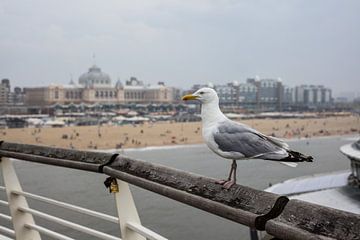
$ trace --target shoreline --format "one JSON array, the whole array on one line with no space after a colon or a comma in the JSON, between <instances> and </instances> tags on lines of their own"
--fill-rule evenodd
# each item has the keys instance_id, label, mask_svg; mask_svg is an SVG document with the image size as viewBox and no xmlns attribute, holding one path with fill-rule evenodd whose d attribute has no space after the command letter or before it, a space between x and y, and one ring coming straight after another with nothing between
<instances>
[{"instance_id":1,"label":"shoreline","mask_svg":"<svg viewBox=\"0 0 360 240\"><path fill-rule=\"evenodd\" d=\"M185 145L203 144L201 128L201 122L157 122L137 125L108 126L110 125L98 126L70 126L59 128L22 128L0 129L0 140L29 144L42 145L54 147L75 149L82 150L111 150L120 151L123 149L137 149L161 147L174 147ZM265 134L289 141L293 141L299 139L310 139L319 137L355 135L360 133L360 117L356 116L346 116L344 117L334 117L303 119L296 118L276 119L259 119L241 120L240 122L245 124Z\"/></svg>"},{"instance_id":2,"label":"shoreline","mask_svg":"<svg viewBox=\"0 0 360 240\"><path fill-rule=\"evenodd\" d=\"M102 152L118 152L122 151L126 152L139 151L146 151L159 150L166 149L166 150L182 148L188 147L189 148L194 148L202 146L206 146L206 144L204 143L198 143L194 144L185 144L175 145L155 146L150 146L134 148L114 149L99 149L95 151ZM309 138L299 138L281 139L287 142L293 142L309 140L329 139L332 138L340 138L347 141L355 141L359 139L360 135L352 134L348 135L337 135L321 136Z\"/></svg>"}]
</instances>

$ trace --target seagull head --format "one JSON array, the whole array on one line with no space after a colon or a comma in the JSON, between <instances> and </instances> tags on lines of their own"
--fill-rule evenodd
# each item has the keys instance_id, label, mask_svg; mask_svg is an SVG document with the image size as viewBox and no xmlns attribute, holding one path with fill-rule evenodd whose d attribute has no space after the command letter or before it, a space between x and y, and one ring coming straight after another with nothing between
<instances>
[{"instance_id":1,"label":"seagull head","mask_svg":"<svg viewBox=\"0 0 360 240\"><path fill-rule=\"evenodd\" d=\"M219 99L215 90L211 88L206 88L206 87L198 90L192 94L189 94L182 97L182 100L186 101L189 100L198 100L202 103L209 103L214 101L218 102Z\"/></svg>"}]
</instances>

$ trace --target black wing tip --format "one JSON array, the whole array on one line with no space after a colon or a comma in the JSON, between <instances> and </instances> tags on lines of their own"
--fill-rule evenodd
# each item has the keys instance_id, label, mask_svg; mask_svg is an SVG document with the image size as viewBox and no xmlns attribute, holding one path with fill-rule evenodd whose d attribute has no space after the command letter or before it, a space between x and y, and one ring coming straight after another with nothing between
<instances>
[{"instance_id":1,"label":"black wing tip","mask_svg":"<svg viewBox=\"0 0 360 240\"><path fill-rule=\"evenodd\" d=\"M305 158L305 162L313 162L313 157L312 156L308 156Z\"/></svg>"},{"instance_id":2,"label":"black wing tip","mask_svg":"<svg viewBox=\"0 0 360 240\"><path fill-rule=\"evenodd\" d=\"M313 159L315 159L311 156L307 156L301 153L294 151L289 151L289 156L287 157L288 161L299 162L313 162Z\"/></svg>"}]
</instances>

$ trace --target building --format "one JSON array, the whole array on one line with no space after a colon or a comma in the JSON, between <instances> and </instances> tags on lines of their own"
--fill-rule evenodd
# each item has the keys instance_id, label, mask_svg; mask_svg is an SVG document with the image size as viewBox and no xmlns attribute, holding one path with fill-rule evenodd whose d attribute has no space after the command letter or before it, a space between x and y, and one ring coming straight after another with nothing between
<instances>
[{"instance_id":1,"label":"building","mask_svg":"<svg viewBox=\"0 0 360 240\"><path fill-rule=\"evenodd\" d=\"M257 105L257 97L258 91L257 86L251 83L240 83L238 86L238 100L240 105L247 109L255 109Z\"/></svg>"},{"instance_id":2,"label":"building","mask_svg":"<svg viewBox=\"0 0 360 240\"><path fill-rule=\"evenodd\" d=\"M226 84L212 86L206 85L201 85L197 84L192 87L191 92L195 91L202 87L213 87L218 93L220 104L224 107L241 108L253 111L272 111L299 110L326 109L331 107L332 99L332 90L321 85L302 85L294 87L284 86L281 79L266 78L260 79L258 76L254 78L248 78L246 83L242 83L234 82Z\"/></svg>"},{"instance_id":3,"label":"building","mask_svg":"<svg viewBox=\"0 0 360 240\"><path fill-rule=\"evenodd\" d=\"M222 106L226 106L246 109L251 110L274 111L281 111L283 102L284 94L284 88L281 81L278 79L261 79L257 77L255 78L248 78L246 83L239 83L235 81L231 83L220 85L215 85L213 88L217 91L219 98L219 102ZM196 90L201 87L204 87L204 85L194 85L193 90Z\"/></svg>"},{"instance_id":4,"label":"building","mask_svg":"<svg viewBox=\"0 0 360 240\"><path fill-rule=\"evenodd\" d=\"M278 79L262 79L257 83L258 89L258 100L259 108L262 110L267 110L265 111L271 110L282 111L283 91L283 87L282 82Z\"/></svg>"},{"instance_id":5,"label":"building","mask_svg":"<svg viewBox=\"0 0 360 240\"><path fill-rule=\"evenodd\" d=\"M238 85L235 81L235 83L229 83L225 85L215 85L214 88L217 91L219 99L219 103L222 105L233 105L238 103Z\"/></svg>"},{"instance_id":6,"label":"building","mask_svg":"<svg viewBox=\"0 0 360 240\"><path fill-rule=\"evenodd\" d=\"M11 95L10 80L8 79L2 79L0 85L0 105L7 105L11 104Z\"/></svg>"},{"instance_id":7,"label":"building","mask_svg":"<svg viewBox=\"0 0 360 240\"><path fill-rule=\"evenodd\" d=\"M134 77L131 77L130 80L126 81L126 85L124 87L125 98L125 102L130 103L170 103L174 101L177 94L178 94L175 88L165 86L164 82L160 82L156 85L146 85L141 81Z\"/></svg>"},{"instance_id":8,"label":"building","mask_svg":"<svg viewBox=\"0 0 360 240\"><path fill-rule=\"evenodd\" d=\"M296 86L293 93L294 97L294 106L301 109L305 109L324 108L329 107L333 101L332 98L332 92L330 88L327 88L322 85L299 85L301 86Z\"/></svg>"},{"instance_id":9,"label":"building","mask_svg":"<svg viewBox=\"0 0 360 240\"><path fill-rule=\"evenodd\" d=\"M257 90L257 97L256 101L257 105L256 109L258 110L265 111L282 111L283 98L284 94L284 88L280 79L275 79L267 78L261 79L258 77L254 77L256 78L248 78L247 81L248 84L252 84L256 86Z\"/></svg>"},{"instance_id":10,"label":"building","mask_svg":"<svg viewBox=\"0 0 360 240\"><path fill-rule=\"evenodd\" d=\"M173 88L165 86L164 82L160 82L156 85L147 85L133 77L132 77L127 81L124 87L119 79L113 86L110 76L102 71L98 66L94 65L88 69L88 71L80 76L76 84L72 79L68 85L52 84L48 86L25 88L25 103L28 105L35 105L40 106L56 104L66 104L75 103L73 104L86 103L90 104L99 103L169 103L174 101L174 97L177 92Z\"/></svg>"},{"instance_id":11,"label":"building","mask_svg":"<svg viewBox=\"0 0 360 240\"><path fill-rule=\"evenodd\" d=\"M294 98L295 100L294 93L294 88L287 86L283 86L283 99L282 104L283 110L291 110L291 108L294 103Z\"/></svg>"},{"instance_id":12,"label":"building","mask_svg":"<svg viewBox=\"0 0 360 240\"><path fill-rule=\"evenodd\" d=\"M23 105L24 103L24 97L25 95L23 90L19 87L15 87L14 90L14 92L12 94L12 99L13 99L12 101L14 105Z\"/></svg>"},{"instance_id":13,"label":"building","mask_svg":"<svg viewBox=\"0 0 360 240\"><path fill-rule=\"evenodd\" d=\"M88 71L80 76L77 85L72 79L68 85L54 84L47 86L26 88L24 89L25 95L25 103L28 105L51 105L56 103L59 104L68 104L72 103L76 104L81 103L102 103L106 102L115 103L124 101L124 92L121 84L117 83L114 87L108 74L102 72L100 68L94 65L88 69Z\"/></svg>"}]
</instances>

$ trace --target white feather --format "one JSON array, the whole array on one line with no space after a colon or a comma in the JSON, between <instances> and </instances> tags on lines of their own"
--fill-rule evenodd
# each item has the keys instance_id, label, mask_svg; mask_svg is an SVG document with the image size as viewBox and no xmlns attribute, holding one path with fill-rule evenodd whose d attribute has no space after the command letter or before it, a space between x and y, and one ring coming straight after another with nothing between
<instances>
[{"instance_id":1,"label":"white feather","mask_svg":"<svg viewBox=\"0 0 360 240\"><path fill-rule=\"evenodd\" d=\"M267 138L275 144L287 150L289 150L290 149L288 144L281 139L274 137L270 136L266 136Z\"/></svg>"},{"instance_id":2,"label":"white feather","mask_svg":"<svg viewBox=\"0 0 360 240\"><path fill-rule=\"evenodd\" d=\"M298 164L293 162L280 162L280 163L289 167L293 167L293 168L297 167Z\"/></svg>"}]
</instances>

